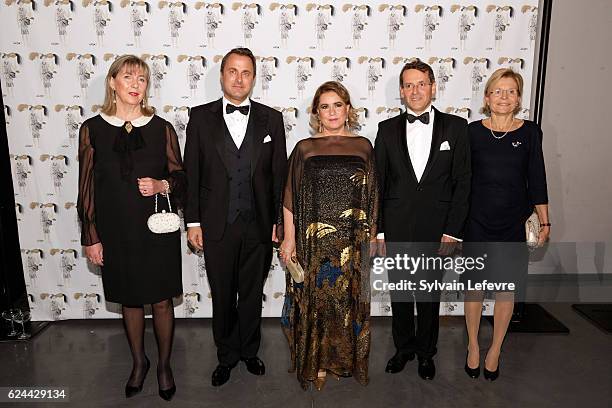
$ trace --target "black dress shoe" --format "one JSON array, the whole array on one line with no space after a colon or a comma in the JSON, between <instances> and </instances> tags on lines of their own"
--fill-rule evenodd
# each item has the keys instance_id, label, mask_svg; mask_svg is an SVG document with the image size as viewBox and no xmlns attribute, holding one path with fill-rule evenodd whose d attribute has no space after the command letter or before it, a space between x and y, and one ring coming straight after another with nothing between
<instances>
[{"instance_id":1,"label":"black dress shoe","mask_svg":"<svg viewBox=\"0 0 612 408\"><path fill-rule=\"evenodd\" d=\"M499 362L496 370L494 371L490 371L486 369L486 366L483 370L483 374L485 379L490 381L494 381L498 378L499 374Z\"/></svg>"},{"instance_id":2,"label":"black dress shoe","mask_svg":"<svg viewBox=\"0 0 612 408\"><path fill-rule=\"evenodd\" d=\"M125 390L125 394L126 398L130 398L141 392L143 388L143 386L145 379L150 367L150 363L149 359L145 356L146 362L146 368L141 383L137 386L131 386L127 384L126 383Z\"/></svg>"},{"instance_id":3,"label":"black dress shoe","mask_svg":"<svg viewBox=\"0 0 612 408\"><path fill-rule=\"evenodd\" d=\"M402 371L408 361L412 361L415 357L415 353L403 353L397 352L388 362L385 371L388 373L397 373Z\"/></svg>"},{"instance_id":4,"label":"black dress shoe","mask_svg":"<svg viewBox=\"0 0 612 408\"><path fill-rule=\"evenodd\" d=\"M176 392L176 386L175 383L172 387L166 390L159 389L158 392L160 397L165 400L170 401L172 399Z\"/></svg>"},{"instance_id":5,"label":"black dress shoe","mask_svg":"<svg viewBox=\"0 0 612 408\"><path fill-rule=\"evenodd\" d=\"M249 372L255 375L264 375L265 373L265 366L262 360L255 356L256 357L247 358L243 358L242 361L244 361Z\"/></svg>"},{"instance_id":6,"label":"black dress shoe","mask_svg":"<svg viewBox=\"0 0 612 408\"><path fill-rule=\"evenodd\" d=\"M474 379L478 378L480 374L480 366L479 366L475 368L470 368L467 361L468 359L469 352L470 351L466 352L466 362L464 368L464 369L468 376Z\"/></svg>"},{"instance_id":7,"label":"black dress shoe","mask_svg":"<svg viewBox=\"0 0 612 408\"><path fill-rule=\"evenodd\" d=\"M426 359L419 359L418 366L418 373L421 378L427 380L433 380L436 371L434 361L430 357Z\"/></svg>"},{"instance_id":8,"label":"black dress shoe","mask_svg":"<svg viewBox=\"0 0 612 408\"><path fill-rule=\"evenodd\" d=\"M226 383L230 378L230 374L232 369L235 365L230 366L219 364L214 371L212 375L212 386L220 386Z\"/></svg>"}]
</instances>

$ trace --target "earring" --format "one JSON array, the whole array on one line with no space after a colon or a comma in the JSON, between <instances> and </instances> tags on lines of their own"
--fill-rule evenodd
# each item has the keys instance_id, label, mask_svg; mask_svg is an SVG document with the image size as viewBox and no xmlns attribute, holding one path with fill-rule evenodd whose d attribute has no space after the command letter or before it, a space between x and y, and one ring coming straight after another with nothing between
<instances>
[{"instance_id":1,"label":"earring","mask_svg":"<svg viewBox=\"0 0 612 408\"><path fill-rule=\"evenodd\" d=\"M113 104L116 104L116 93L114 89L113 90Z\"/></svg>"},{"instance_id":2,"label":"earring","mask_svg":"<svg viewBox=\"0 0 612 408\"><path fill-rule=\"evenodd\" d=\"M348 116L345 121L345 126L348 130L349 126Z\"/></svg>"},{"instance_id":3,"label":"earring","mask_svg":"<svg viewBox=\"0 0 612 408\"><path fill-rule=\"evenodd\" d=\"M319 120L318 133L322 133L323 131L323 126L321 122Z\"/></svg>"}]
</instances>

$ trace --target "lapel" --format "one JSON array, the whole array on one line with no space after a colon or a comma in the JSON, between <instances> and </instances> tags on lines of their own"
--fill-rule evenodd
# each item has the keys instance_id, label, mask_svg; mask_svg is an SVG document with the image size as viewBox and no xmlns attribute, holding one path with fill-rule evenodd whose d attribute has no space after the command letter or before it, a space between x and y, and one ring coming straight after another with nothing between
<instances>
[{"instance_id":1,"label":"lapel","mask_svg":"<svg viewBox=\"0 0 612 408\"><path fill-rule=\"evenodd\" d=\"M439 154L440 147L442 140L442 136L444 132L444 121L443 114L434 107L435 114L433 126L431 147L430 152L427 163L421 178L421 182L425 180Z\"/></svg>"},{"instance_id":2,"label":"lapel","mask_svg":"<svg viewBox=\"0 0 612 408\"><path fill-rule=\"evenodd\" d=\"M261 108L261 106L251 100L251 111L249 116L249 120L245 137L249 137L252 143L251 150L251 177L252 177L256 168L263 144L263 140L266 135L267 112Z\"/></svg>"},{"instance_id":3,"label":"lapel","mask_svg":"<svg viewBox=\"0 0 612 408\"><path fill-rule=\"evenodd\" d=\"M415 172L410 157L408 150L407 144L406 127L406 118L407 114L405 110L403 113L398 116L397 142L401 156L402 156L412 178L415 184L419 184L418 183Z\"/></svg>"},{"instance_id":4,"label":"lapel","mask_svg":"<svg viewBox=\"0 0 612 408\"><path fill-rule=\"evenodd\" d=\"M226 125L223 116L222 108L223 106L222 102L222 98L221 98L213 104L210 108L214 118L215 122L214 126L210 127L215 130L213 136L215 146L220 157L229 175L229 164L226 160L225 149L225 137Z\"/></svg>"}]
</instances>

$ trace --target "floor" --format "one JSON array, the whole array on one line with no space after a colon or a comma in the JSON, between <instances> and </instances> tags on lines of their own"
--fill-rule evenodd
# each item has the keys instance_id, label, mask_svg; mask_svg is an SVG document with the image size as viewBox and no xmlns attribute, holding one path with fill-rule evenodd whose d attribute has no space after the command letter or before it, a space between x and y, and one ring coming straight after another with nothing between
<instances>
[{"instance_id":1,"label":"floor","mask_svg":"<svg viewBox=\"0 0 612 408\"><path fill-rule=\"evenodd\" d=\"M463 317L442 317L436 363L438 376L431 382L418 378L416 361L409 362L403 372L396 374L384 373L385 363L394 352L389 318L373 318L370 363L370 384L364 388L352 379L329 380L322 391L303 391L293 374L286 373L289 366L287 346L277 319L265 319L263 325L263 340L260 356L266 364L267 372L262 378L251 375L242 362L232 372L231 380L219 389L210 386L210 376L216 364L216 357L209 319L178 320L172 361L178 390L170 404L158 398L154 369L148 376L142 393L127 401L123 396L123 387L132 366L121 323L117 320L66 321L53 323L29 343L0 343L0 386L64 386L69 388L70 404L28 403L11 404L18 407L34 406L119 407L297 407L516 407L610 407L612 403L612 338L570 309L570 304L550 304L544 306L570 329L570 335L532 334L510 334L506 341L500 364L500 378L492 384L481 378L472 380L463 372L466 338ZM151 325L147 322L146 346L154 368L156 347ZM481 331L482 357L491 334L491 326L484 321Z\"/></svg>"}]
</instances>

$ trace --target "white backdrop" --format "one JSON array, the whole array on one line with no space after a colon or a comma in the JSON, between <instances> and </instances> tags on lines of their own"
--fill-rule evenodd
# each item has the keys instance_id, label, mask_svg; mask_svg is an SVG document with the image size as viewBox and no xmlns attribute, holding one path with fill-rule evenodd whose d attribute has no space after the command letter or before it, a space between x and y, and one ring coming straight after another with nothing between
<instances>
[{"instance_id":1,"label":"white backdrop","mask_svg":"<svg viewBox=\"0 0 612 408\"><path fill-rule=\"evenodd\" d=\"M78 128L85 118L95 115L103 99L105 73L115 57L128 52L144 57L152 67L151 102L162 116L175 125L182 146L190 107L220 98L219 71L220 56L235 46L249 46L258 58L258 77L252 98L280 110L284 115L289 153L298 140L309 136L307 107L318 85L331 78L343 82L351 92L353 105L360 110L361 134L374 141L378 122L399 113L398 75L404 63L417 56L433 65L438 85L436 108L474 120L479 118L484 83L491 72L502 66L511 66L523 74L525 80L523 117L528 117L537 23L537 0L506 0L502 3L480 0L465 2L439 0L434 4L409 1L397 5L377 1L357 4L335 1L322 4L299 2L295 5L279 3L129 1L5 0L0 4L2 84L14 182L16 206L25 277L34 320L118 317L118 306L105 302L98 270L89 267L82 253L75 203L78 177L77 146ZM183 280L185 294L175 301L177 317L207 317L211 315L210 296L203 259L188 252L183 234ZM283 303L284 273L275 256L265 288L264 316L279 316ZM372 314L390 315L386 293L373 293ZM441 306L443 314L462 314L463 309L451 292Z\"/></svg>"}]
</instances>

